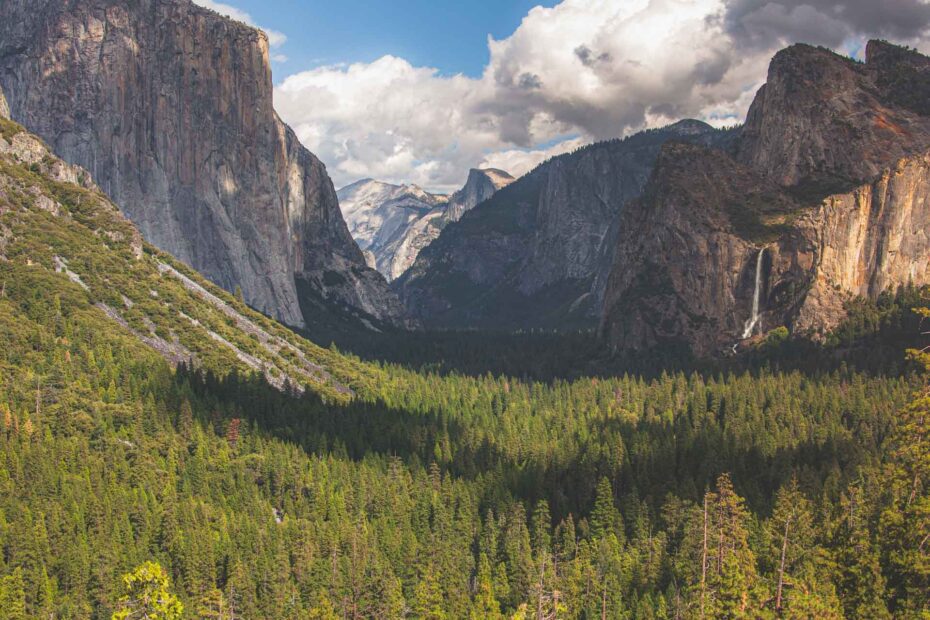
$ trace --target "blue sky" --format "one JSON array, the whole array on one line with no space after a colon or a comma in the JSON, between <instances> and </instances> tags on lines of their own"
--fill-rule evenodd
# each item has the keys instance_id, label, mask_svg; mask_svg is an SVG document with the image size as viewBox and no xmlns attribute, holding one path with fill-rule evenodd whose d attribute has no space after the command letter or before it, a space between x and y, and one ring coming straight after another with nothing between
<instances>
[{"instance_id":1,"label":"blue sky","mask_svg":"<svg viewBox=\"0 0 930 620\"><path fill-rule=\"evenodd\" d=\"M447 0L329 0L223 0L251 15L257 24L284 33L288 39L277 51L289 57L286 63L274 63L275 82L279 82L289 73L323 64L370 62L386 54L405 58L414 65L436 67L444 74L462 73L477 77L489 60L487 35L500 39L510 35L530 9L537 5L552 6L557 2L541 2L537 0L471 0L467 2Z\"/></svg>"},{"instance_id":2,"label":"blue sky","mask_svg":"<svg viewBox=\"0 0 930 620\"><path fill-rule=\"evenodd\" d=\"M613 138L691 117L719 125L741 123L776 51L795 42L817 44L855 55L870 36L930 48L930 2L923 0L683 0L193 0L268 31L275 85L275 108L307 147L321 159L338 187L366 177L397 183L415 183L429 190L448 192L462 185L471 167L497 167L519 176L544 159L592 141Z\"/></svg>"}]
</instances>

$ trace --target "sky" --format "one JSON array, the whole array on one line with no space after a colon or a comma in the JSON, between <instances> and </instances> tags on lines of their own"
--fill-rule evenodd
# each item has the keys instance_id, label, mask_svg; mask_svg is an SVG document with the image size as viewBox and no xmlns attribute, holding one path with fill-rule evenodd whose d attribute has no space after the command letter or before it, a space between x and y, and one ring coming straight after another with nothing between
<instances>
[{"instance_id":1,"label":"sky","mask_svg":"<svg viewBox=\"0 0 930 620\"><path fill-rule=\"evenodd\" d=\"M618 137L691 116L719 126L741 123L758 87L764 82L768 61L778 49L796 42L822 45L859 58L868 38L882 38L930 51L930 0L568 0L544 2L521 0L327 0L194 0L203 5L266 30L269 35L277 112L293 127L301 141L324 162L337 187L368 177L395 183L415 183L429 190L449 192L463 184L469 168L494 166L519 176L548 157L596 140Z\"/></svg>"}]
</instances>

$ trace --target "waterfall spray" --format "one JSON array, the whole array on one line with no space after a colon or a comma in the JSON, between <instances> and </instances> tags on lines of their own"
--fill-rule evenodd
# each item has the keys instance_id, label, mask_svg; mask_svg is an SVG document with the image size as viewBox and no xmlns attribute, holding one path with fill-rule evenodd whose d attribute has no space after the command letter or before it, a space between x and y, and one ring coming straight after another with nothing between
<instances>
[{"instance_id":1,"label":"waterfall spray","mask_svg":"<svg viewBox=\"0 0 930 620\"><path fill-rule=\"evenodd\" d=\"M762 270L765 248L761 248L757 257L755 275L755 284L752 307L752 313L750 318L746 321L742 335L742 340L751 337L756 326L759 320L759 311L761 290Z\"/></svg>"}]
</instances>

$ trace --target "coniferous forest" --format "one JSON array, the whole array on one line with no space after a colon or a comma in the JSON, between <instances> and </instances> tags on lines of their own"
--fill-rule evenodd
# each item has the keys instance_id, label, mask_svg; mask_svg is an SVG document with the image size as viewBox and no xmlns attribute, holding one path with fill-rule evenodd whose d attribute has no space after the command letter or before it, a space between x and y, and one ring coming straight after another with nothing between
<instances>
[{"instance_id":1,"label":"coniferous forest","mask_svg":"<svg viewBox=\"0 0 930 620\"><path fill-rule=\"evenodd\" d=\"M587 338L531 335L502 340L510 354L498 357L488 337L489 358L506 360L507 370L477 372L480 338L454 363L455 334L436 336L445 366L397 351L392 362L369 361L299 339L202 280L192 293L164 274L169 258L150 248L133 259L127 236L98 232L123 226L99 195L43 180L44 168L7 164L7 173L25 183L40 183L71 215L54 217L8 188L23 204L3 212L5 229L17 231L0 266L0 395L0 618L35 618L861 618L925 618L930 590L930 419L924 354L904 350L917 347L926 294L913 288L852 309L850 320L816 351L773 334L737 364L666 371L576 366ZM138 337L146 325L203 361L172 365ZM288 378L310 358L329 369L328 381L302 389ZM224 334L219 349L191 326ZM812 370L802 362L817 353L824 369ZM263 354L275 367L242 364ZM71 255L69 265L55 269L56 255Z\"/></svg>"},{"instance_id":2,"label":"coniferous forest","mask_svg":"<svg viewBox=\"0 0 930 620\"><path fill-rule=\"evenodd\" d=\"M530 382L499 376L437 375L368 364L359 372L357 397L345 402L275 389L260 376L177 369L102 323L102 318L46 288L24 299L0 299L4 333L2 426L2 612L4 618L109 617L126 593L122 575L156 561L186 617L233 618L757 617L836 618L917 617L927 609L929 496L922 474L928 472L928 402L920 374L866 374L848 368L818 375L777 369L715 374L690 373Z\"/></svg>"}]
</instances>

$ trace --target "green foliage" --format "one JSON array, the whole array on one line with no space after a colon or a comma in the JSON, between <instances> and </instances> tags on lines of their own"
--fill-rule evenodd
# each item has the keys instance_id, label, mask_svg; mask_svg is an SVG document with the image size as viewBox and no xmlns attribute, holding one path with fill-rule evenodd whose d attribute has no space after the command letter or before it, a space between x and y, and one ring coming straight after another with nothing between
<instances>
[{"instance_id":1,"label":"green foliage","mask_svg":"<svg viewBox=\"0 0 930 620\"><path fill-rule=\"evenodd\" d=\"M151 247L139 258L131 248L132 230L95 192L67 188L6 160L13 185L49 192L69 215L57 216L5 195L0 223L8 232L0 272L0 618L126 618L144 608L163 617L204 618L684 618L711 617L918 617L927 611L928 568L927 400L922 377L858 372L848 366L812 373L763 366L737 371L558 373L557 361L586 358L587 336L518 335L508 339L510 368L518 368L519 356L533 357L546 382L478 370L500 345L478 337L454 360L459 334L435 345L451 362L436 371L354 358L308 342L254 312ZM150 346L156 335L193 353L194 361L163 358ZM168 263L234 310L235 315L158 267ZM262 369L272 366L301 380L298 391ZM303 359L319 367L316 381L298 372ZM236 351L261 361L249 366Z\"/></svg>"},{"instance_id":2,"label":"green foliage","mask_svg":"<svg viewBox=\"0 0 930 620\"><path fill-rule=\"evenodd\" d=\"M132 620L136 619L155 620L175 620L181 618L183 611L183 605L170 591L169 580L163 568L155 562L146 562L123 577L125 593L118 603L118 609L112 615L112 620Z\"/></svg>"},{"instance_id":3,"label":"green foliage","mask_svg":"<svg viewBox=\"0 0 930 620\"><path fill-rule=\"evenodd\" d=\"M592 538L601 539L611 535L623 537L622 522L620 515L615 506L613 492L610 481L607 477L602 477L597 487L595 501L590 520L590 530Z\"/></svg>"},{"instance_id":4,"label":"green foliage","mask_svg":"<svg viewBox=\"0 0 930 620\"><path fill-rule=\"evenodd\" d=\"M8 142L12 141L13 137L24 131L20 125L4 117L0 117L0 137Z\"/></svg>"},{"instance_id":5,"label":"green foliage","mask_svg":"<svg viewBox=\"0 0 930 620\"><path fill-rule=\"evenodd\" d=\"M26 612L26 604L23 577L21 568L16 568L11 574L4 576L0 582L0 620L25 620L29 617Z\"/></svg>"}]
</instances>

